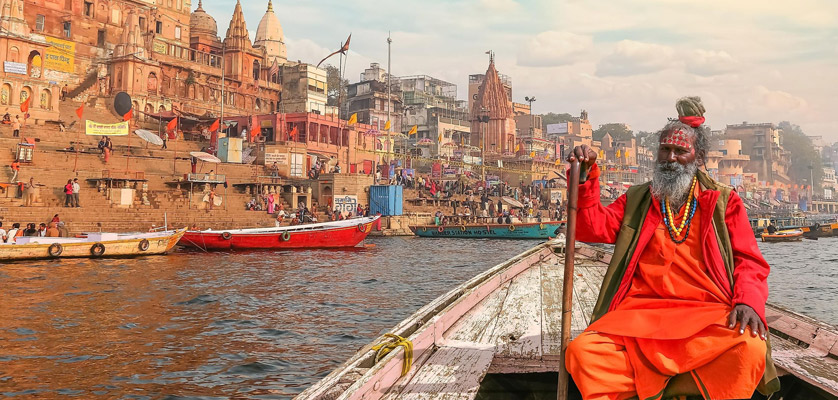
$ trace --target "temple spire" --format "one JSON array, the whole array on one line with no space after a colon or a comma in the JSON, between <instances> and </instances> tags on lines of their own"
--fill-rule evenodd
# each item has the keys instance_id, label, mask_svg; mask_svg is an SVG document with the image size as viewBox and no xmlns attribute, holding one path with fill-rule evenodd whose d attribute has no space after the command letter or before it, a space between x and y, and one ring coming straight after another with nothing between
<instances>
[{"instance_id":1,"label":"temple spire","mask_svg":"<svg viewBox=\"0 0 838 400\"><path fill-rule=\"evenodd\" d=\"M269 0L268 5L267 13L268 12L273 12L272 0Z\"/></svg>"}]
</instances>

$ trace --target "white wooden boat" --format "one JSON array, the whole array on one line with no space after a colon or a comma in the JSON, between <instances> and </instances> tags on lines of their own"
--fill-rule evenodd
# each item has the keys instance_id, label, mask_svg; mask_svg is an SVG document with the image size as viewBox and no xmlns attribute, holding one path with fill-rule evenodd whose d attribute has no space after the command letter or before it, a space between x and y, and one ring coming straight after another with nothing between
<instances>
[{"instance_id":1,"label":"white wooden boat","mask_svg":"<svg viewBox=\"0 0 838 400\"><path fill-rule=\"evenodd\" d=\"M131 234L103 233L89 233L84 237L18 237L15 244L0 244L0 260L14 260L60 258L97 257L125 257L147 255L163 254L171 250L185 233L186 228L176 230Z\"/></svg>"},{"instance_id":2,"label":"white wooden boat","mask_svg":"<svg viewBox=\"0 0 838 400\"><path fill-rule=\"evenodd\" d=\"M556 374L560 366L561 307L563 272L563 244L548 242L535 247L477 276L433 301L394 327L389 333L407 339L412 346L409 368L405 363L406 347L400 346L377 360L373 346L394 341L391 337L379 337L353 355L339 368L300 394L297 399L472 399L480 394L480 398L520 398L508 393L488 392L485 382L501 379L542 379L541 386L553 389L543 398L555 398ZM781 377L782 391L771 399L838 399L838 329L784 309L769 305L767 312L775 363ZM600 248L579 244L576 252L574 296L571 337L576 337L588 324L611 254Z\"/></svg>"}]
</instances>

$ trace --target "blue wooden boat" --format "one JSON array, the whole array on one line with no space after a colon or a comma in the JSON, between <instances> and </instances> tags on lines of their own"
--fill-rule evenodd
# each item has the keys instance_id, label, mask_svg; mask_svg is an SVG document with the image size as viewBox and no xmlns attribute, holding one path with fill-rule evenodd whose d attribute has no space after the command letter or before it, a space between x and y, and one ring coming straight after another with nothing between
<instances>
[{"instance_id":1,"label":"blue wooden boat","mask_svg":"<svg viewBox=\"0 0 838 400\"><path fill-rule=\"evenodd\" d=\"M550 221L552 222L532 223L496 224L474 224L438 226L434 225L425 225L409 226L412 232L418 236L423 237L452 238L483 238L506 239L536 239L547 240L545 239L556 237L558 228L566 223L565 221Z\"/></svg>"}]
</instances>

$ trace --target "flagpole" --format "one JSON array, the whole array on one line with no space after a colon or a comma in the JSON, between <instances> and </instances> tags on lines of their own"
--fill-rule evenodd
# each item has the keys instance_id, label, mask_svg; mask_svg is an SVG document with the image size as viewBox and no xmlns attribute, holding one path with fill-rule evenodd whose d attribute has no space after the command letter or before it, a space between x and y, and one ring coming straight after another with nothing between
<instances>
[{"instance_id":1,"label":"flagpole","mask_svg":"<svg viewBox=\"0 0 838 400\"><path fill-rule=\"evenodd\" d=\"M388 157L392 160L393 156L390 156L390 152L393 146L393 143L391 137L391 129L392 125L391 118L392 101L391 92L391 77L392 73L391 66L391 46L392 40L390 36L390 32L388 30L387 46L388 44L388 58L387 81L387 94L388 98L387 107L387 120L391 126L387 128L387 133Z\"/></svg>"},{"instance_id":2,"label":"flagpole","mask_svg":"<svg viewBox=\"0 0 838 400\"><path fill-rule=\"evenodd\" d=\"M77 172L77 166L79 150L80 145L79 140L79 135L81 129L82 129L81 126L79 130L77 130L76 143L74 146L75 150L75 158L73 172ZM84 122L80 115L80 122ZM82 107L82 111L83 113L83 109Z\"/></svg>"}]
</instances>

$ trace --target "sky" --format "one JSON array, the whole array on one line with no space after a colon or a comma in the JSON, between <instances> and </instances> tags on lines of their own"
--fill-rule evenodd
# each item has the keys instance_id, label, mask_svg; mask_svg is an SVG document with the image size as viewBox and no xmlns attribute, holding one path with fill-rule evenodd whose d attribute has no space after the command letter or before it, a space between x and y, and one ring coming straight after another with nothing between
<instances>
[{"instance_id":1,"label":"sky","mask_svg":"<svg viewBox=\"0 0 838 400\"><path fill-rule=\"evenodd\" d=\"M681 96L700 96L705 103L707 123L715 130L730 124L791 121L811 136L821 135L828 144L838 139L838 0L799 0L792 2L773 0L610 0L277 0L272 4L283 28L289 59L315 64L352 34L345 78L357 82L362 71L375 61L387 68L387 35L392 37L392 73L396 76L429 75L458 85L458 98L467 99L468 75L485 73L489 61L485 51L494 50L497 70L513 79L513 101L523 103L525 96L535 96L534 113L565 112L578 116L582 108L588 111L592 126L615 122L628 123L635 131L660 129L675 113L675 101ZM219 35L224 38L234 6L229 0L204 0L204 9L218 20ZM267 0L246 0L242 5L251 39L267 7Z\"/></svg>"}]
</instances>

